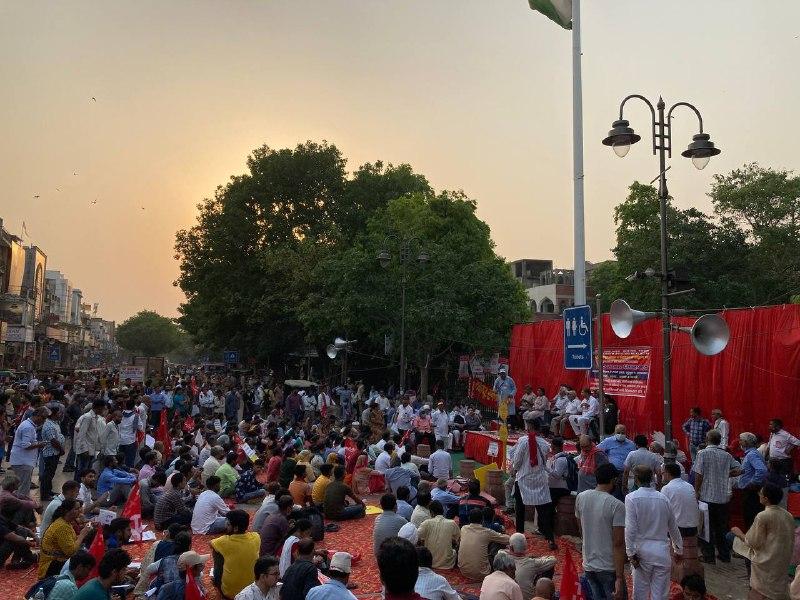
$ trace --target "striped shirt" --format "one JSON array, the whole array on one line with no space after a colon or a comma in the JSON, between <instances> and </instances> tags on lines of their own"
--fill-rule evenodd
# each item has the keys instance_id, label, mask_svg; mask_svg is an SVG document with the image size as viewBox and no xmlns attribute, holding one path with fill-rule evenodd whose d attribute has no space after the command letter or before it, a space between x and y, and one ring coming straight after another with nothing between
<instances>
[{"instance_id":1,"label":"striped shirt","mask_svg":"<svg viewBox=\"0 0 800 600\"><path fill-rule=\"evenodd\" d=\"M692 468L693 472L701 474L703 478L701 484L699 496L700 500L708 503L721 504L727 503L730 498L730 487L729 483L730 471L741 466L739 462L729 453L715 445L710 445L698 452L696 460Z\"/></svg>"}]
</instances>

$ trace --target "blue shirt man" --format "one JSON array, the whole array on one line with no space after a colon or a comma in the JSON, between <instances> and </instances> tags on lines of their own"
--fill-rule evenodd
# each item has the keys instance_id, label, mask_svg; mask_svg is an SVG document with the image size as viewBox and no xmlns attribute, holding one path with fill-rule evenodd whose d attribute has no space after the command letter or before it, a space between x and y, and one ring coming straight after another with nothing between
<instances>
[{"instance_id":1,"label":"blue shirt man","mask_svg":"<svg viewBox=\"0 0 800 600\"><path fill-rule=\"evenodd\" d=\"M626 431L624 425L618 425L615 429L615 435L607 438L597 445L597 448L604 452L612 464L621 472L624 470L624 463L629 453L636 449L636 445L626 437Z\"/></svg>"},{"instance_id":2,"label":"blue shirt man","mask_svg":"<svg viewBox=\"0 0 800 600\"><path fill-rule=\"evenodd\" d=\"M156 391L149 396L151 401L150 408L151 412L160 412L164 407L166 400L166 395L162 392L160 387L156 387Z\"/></svg>"},{"instance_id":3,"label":"blue shirt man","mask_svg":"<svg viewBox=\"0 0 800 600\"><path fill-rule=\"evenodd\" d=\"M516 393L516 385L512 378L508 376L505 368L501 368L493 386L493 390L497 393L498 399L498 407L500 400L509 399L508 408L508 415L515 415L515 406L514 397Z\"/></svg>"},{"instance_id":4,"label":"blue shirt man","mask_svg":"<svg viewBox=\"0 0 800 600\"><path fill-rule=\"evenodd\" d=\"M764 483L767 473L767 468L764 459L755 447L750 447L745 450L745 455L742 461L741 466L742 473L739 478L737 487L741 489L745 489L752 486L761 487Z\"/></svg>"},{"instance_id":5,"label":"blue shirt man","mask_svg":"<svg viewBox=\"0 0 800 600\"><path fill-rule=\"evenodd\" d=\"M97 492L100 494L111 491L116 484L127 485L131 485L136 482L136 476L132 474L122 470L110 467L105 467L101 473L97 481Z\"/></svg>"}]
</instances>

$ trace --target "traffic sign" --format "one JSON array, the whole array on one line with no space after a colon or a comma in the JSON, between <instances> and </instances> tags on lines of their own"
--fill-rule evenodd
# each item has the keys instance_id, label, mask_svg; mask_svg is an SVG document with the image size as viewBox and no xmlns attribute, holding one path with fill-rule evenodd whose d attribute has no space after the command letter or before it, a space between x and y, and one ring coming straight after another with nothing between
<instances>
[{"instance_id":1,"label":"traffic sign","mask_svg":"<svg viewBox=\"0 0 800 600\"><path fill-rule=\"evenodd\" d=\"M61 358L61 350L59 345L55 344L48 347L48 360L51 362L60 362Z\"/></svg>"},{"instance_id":2,"label":"traffic sign","mask_svg":"<svg viewBox=\"0 0 800 600\"><path fill-rule=\"evenodd\" d=\"M235 351L224 351L224 362L227 364L235 364L239 363L239 351Z\"/></svg>"},{"instance_id":3,"label":"traffic sign","mask_svg":"<svg viewBox=\"0 0 800 600\"><path fill-rule=\"evenodd\" d=\"M593 364L592 331L592 318L591 307L587 305L564 308L563 313L564 365L565 369L580 370L591 369Z\"/></svg>"}]
</instances>

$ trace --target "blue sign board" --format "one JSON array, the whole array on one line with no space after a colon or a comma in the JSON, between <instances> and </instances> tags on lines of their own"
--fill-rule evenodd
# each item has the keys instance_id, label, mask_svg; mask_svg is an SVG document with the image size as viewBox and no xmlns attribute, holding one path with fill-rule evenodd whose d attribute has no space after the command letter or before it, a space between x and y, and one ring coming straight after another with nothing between
<instances>
[{"instance_id":1,"label":"blue sign board","mask_svg":"<svg viewBox=\"0 0 800 600\"><path fill-rule=\"evenodd\" d=\"M60 362L61 358L61 350L59 345L51 345L48 349L48 360L51 362Z\"/></svg>"},{"instance_id":2,"label":"blue sign board","mask_svg":"<svg viewBox=\"0 0 800 600\"><path fill-rule=\"evenodd\" d=\"M239 363L239 351L224 351L224 362L227 364L235 364Z\"/></svg>"},{"instance_id":3,"label":"blue sign board","mask_svg":"<svg viewBox=\"0 0 800 600\"><path fill-rule=\"evenodd\" d=\"M563 313L564 365L565 369L580 370L592 369L593 364L592 331L592 318L591 307L587 305L564 308Z\"/></svg>"}]
</instances>

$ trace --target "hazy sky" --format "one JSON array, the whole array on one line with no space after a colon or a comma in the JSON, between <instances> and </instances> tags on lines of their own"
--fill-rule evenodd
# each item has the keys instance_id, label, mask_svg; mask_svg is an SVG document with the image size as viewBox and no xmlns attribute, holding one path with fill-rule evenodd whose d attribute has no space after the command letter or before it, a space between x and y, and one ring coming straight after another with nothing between
<instances>
[{"instance_id":1,"label":"hazy sky","mask_svg":"<svg viewBox=\"0 0 800 600\"><path fill-rule=\"evenodd\" d=\"M31 240L48 254L48 266L65 272L105 317L120 320L145 307L175 316L182 294L172 284L178 272L173 256L174 232L193 223L196 203L243 169L247 153L263 143L280 149L310 139L334 142L349 160L350 170L366 161L408 162L438 189L462 189L479 202L479 216L490 224L499 252L507 258L552 258L563 268L572 266L571 35L517 0L362 0L50 2L0 0L0 216L11 231L19 234L24 220ZM658 175L648 136L622 161L600 143L616 116L620 99L630 92L696 103L721 154L701 173L679 155L697 128L692 114L677 112L670 188L679 206L710 207L706 194L713 175L751 161L792 170L800 166L797 107L800 94L800 1L726 0L584 0L583 43L587 259L608 259L614 240L612 211L633 179L648 181ZM647 108L630 104L627 116L643 136L650 134Z\"/></svg>"}]
</instances>

